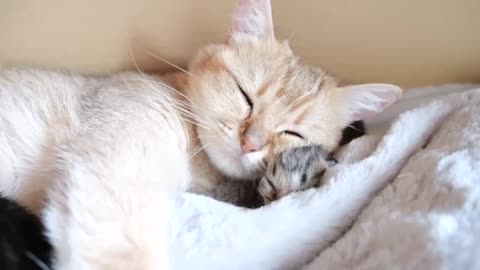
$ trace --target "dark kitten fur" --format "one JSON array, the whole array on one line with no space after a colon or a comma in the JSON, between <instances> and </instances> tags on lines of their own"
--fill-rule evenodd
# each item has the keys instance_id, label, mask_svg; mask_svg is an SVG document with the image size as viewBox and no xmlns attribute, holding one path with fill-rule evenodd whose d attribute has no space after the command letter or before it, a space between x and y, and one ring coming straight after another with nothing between
<instances>
[{"instance_id":1,"label":"dark kitten fur","mask_svg":"<svg viewBox=\"0 0 480 270\"><path fill-rule=\"evenodd\" d=\"M44 227L39 218L14 201L0 196L0 270L44 270L49 269L51 252L52 248L44 234Z\"/></svg>"},{"instance_id":2,"label":"dark kitten fur","mask_svg":"<svg viewBox=\"0 0 480 270\"><path fill-rule=\"evenodd\" d=\"M342 137L340 142L339 145L342 146L352 141L353 140L366 134L366 131L364 123L362 120L353 122L347 127L343 130Z\"/></svg>"}]
</instances>

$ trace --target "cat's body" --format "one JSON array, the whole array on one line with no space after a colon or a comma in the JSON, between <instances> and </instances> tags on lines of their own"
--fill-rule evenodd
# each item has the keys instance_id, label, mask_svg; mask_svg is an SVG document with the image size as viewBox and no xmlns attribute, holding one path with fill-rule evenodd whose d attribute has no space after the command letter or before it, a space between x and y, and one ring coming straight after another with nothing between
<instances>
[{"instance_id":1,"label":"cat's body","mask_svg":"<svg viewBox=\"0 0 480 270\"><path fill-rule=\"evenodd\" d=\"M0 269L5 270L47 270L50 263L51 247L45 235L44 227L41 222L39 217L34 215L14 201L0 196Z\"/></svg>"},{"instance_id":2,"label":"cat's body","mask_svg":"<svg viewBox=\"0 0 480 270\"><path fill-rule=\"evenodd\" d=\"M73 73L24 68L0 68L0 180L0 192L37 211L43 210L46 227L55 250L54 269L150 270L167 268L168 258L167 227L174 200L179 192L189 190L207 195L226 177L234 179L254 179L263 175L266 163L275 155L291 147L317 143L331 151L337 146L345 126L391 104L402 94L396 86L377 84L339 87L335 79L321 70L302 64L286 43L274 40L269 0L240 0L235 13L232 33L228 43L207 46L191 61L188 74L170 75L162 78L133 72L102 76L87 76Z\"/></svg>"},{"instance_id":3,"label":"cat's body","mask_svg":"<svg viewBox=\"0 0 480 270\"><path fill-rule=\"evenodd\" d=\"M188 124L174 108L171 100L180 100L157 78L135 73L124 73L106 77L91 77L63 72L13 68L0 70L0 106L3 110L0 135L2 142L1 170L2 174L1 191L32 209L41 209L48 187L50 191L45 215L52 242L57 252L56 268L61 269L89 269L97 265L102 265L101 269L149 269L166 261L161 255L165 222L168 215L169 196L186 189L191 181L189 157L190 138L194 138L188 132ZM81 251L73 258L63 254L71 252L69 246ZM149 247L140 253L131 250L143 245ZM115 247L93 244L98 242L115 243ZM86 230L90 233L82 235L76 232ZM200 165L196 171L201 172L205 169ZM159 211L165 213L165 217L158 215ZM132 254L131 258L120 254Z\"/></svg>"},{"instance_id":4,"label":"cat's body","mask_svg":"<svg viewBox=\"0 0 480 270\"><path fill-rule=\"evenodd\" d=\"M128 155L122 156L122 161L106 158L115 162L127 162L130 158L130 166L120 166L126 171L135 169L146 174L158 175L151 171L160 170L160 165L140 162L134 158L153 158L157 161L164 159L166 164L178 160L184 163L178 166L185 169L193 165L198 173L194 178L202 182L216 183L220 174L210 167L206 158L199 158L204 153L198 152L189 163L190 153L197 150L198 145L190 119L185 113L177 111L175 102L179 104L183 98L167 84L171 80L164 80L160 77L132 72L121 73L110 76L87 76L64 71L56 71L24 67L20 68L5 68L0 70L0 106L3 112L0 125L6 128L0 131L3 154L0 160L2 181L0 186L5 195L15 199L34 210L41 208L46 189L65 164L60 164L73 157L63 157L64 152L73 153L78 149L67 149L75 144L79 144L78 152L95 152L104 158L118 151L127 151ZM186 169L187 175L179 175L171 183L180 190L186 190L190 183L190 177ZM146 148L139 156L135 156L134 147Z\"/></svg>"}]
</instances>

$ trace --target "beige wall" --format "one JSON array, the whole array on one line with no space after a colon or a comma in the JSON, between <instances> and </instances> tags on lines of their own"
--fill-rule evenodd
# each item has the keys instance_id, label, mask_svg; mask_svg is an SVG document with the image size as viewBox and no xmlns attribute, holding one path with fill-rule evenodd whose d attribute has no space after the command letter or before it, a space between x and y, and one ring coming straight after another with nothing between
<instances>
[{"instance_id":1,"label":"beige wall","mask_svg":"<svg viewBox=\"0 0 480 270\"><path fill-rule=\"evenodd\" d=\"M272 0L275 24L278 37L290 38L292 46L309 63L321 66L347 80L357 82L377 81L398 83L405 87L447 82L480 81L480 0ZM150 50L173 62L183 64L194 52L196 48L208 42L225 40L234 0L0 0L0 63L21 63L73 68L77 70L101 72L132 67L129 47L133 48L135 57L142 67L162 69L166 67L143 51Z\"/></svg>"}]
</instances>

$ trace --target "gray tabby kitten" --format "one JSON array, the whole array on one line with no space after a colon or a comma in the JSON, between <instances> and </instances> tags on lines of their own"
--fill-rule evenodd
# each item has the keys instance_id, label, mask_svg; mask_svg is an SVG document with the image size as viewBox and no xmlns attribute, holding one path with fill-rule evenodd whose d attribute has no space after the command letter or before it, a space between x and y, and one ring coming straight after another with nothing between
<instances>
[{"instance_id":1,"label":"gray tabby kitten","mask_svg":"<svg viewBox=\"0 0 480 270\"><path fill-rule=\"evenodd\" d=\"M266 174L260 181L258 187L258 192L262 198L265 204L269 203L293 192L300 191L310 188L320 186L322 177L328 168L336 164L336 162L331 153L324 149L321 145L314 144L305 146L293 148L282 152L277 156L273 163L269 164L267 168Z\"/></svg>"},{"instance_id":2,"label":"gray tabby kitten","mask_svg":"<svg viewBox=\"0 0 480 270\"><path fill-rule=\"evenodd\" d=\"M324 183L322 178L328 168L335 165L337 163L332 154L320 145L315 144L293 148L282 152L273 159L274 162L268 164L265 176L256 181L236 181L232 180L221 183L218 187L210 196L222 201L249 208L256 208L275 201L288 194L319 186Z\"/></svg>"}]
</instances>

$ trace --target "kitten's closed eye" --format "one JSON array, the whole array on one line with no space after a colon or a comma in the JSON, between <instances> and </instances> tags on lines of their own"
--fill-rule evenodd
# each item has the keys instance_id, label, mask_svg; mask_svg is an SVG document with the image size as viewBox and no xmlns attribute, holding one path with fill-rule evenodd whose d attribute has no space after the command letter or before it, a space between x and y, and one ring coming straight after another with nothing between
<instances>
[{"instance_id":1,"label":"kitten's closed eye","mask_svg":"<svg viewBox=\"0 0 480 270\"><path fill-rule=\"evenodd\" d=\"M266 204L270 203L278 199L278 189L274 182L267 177L265 175L259 182L257 188L257 190L263 200L263 203Z\"/></svg>"}]
</instances>

